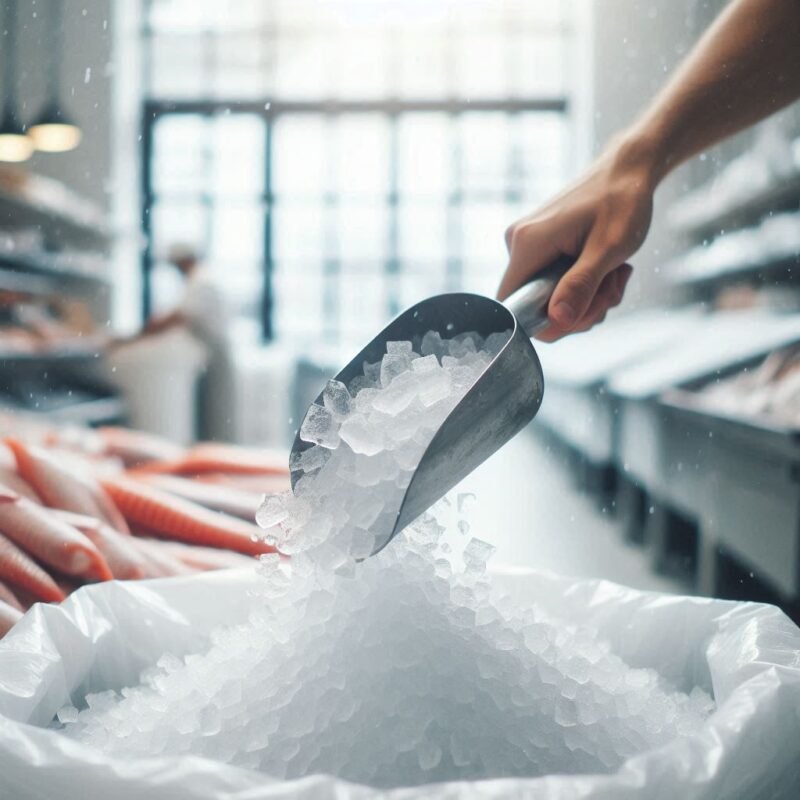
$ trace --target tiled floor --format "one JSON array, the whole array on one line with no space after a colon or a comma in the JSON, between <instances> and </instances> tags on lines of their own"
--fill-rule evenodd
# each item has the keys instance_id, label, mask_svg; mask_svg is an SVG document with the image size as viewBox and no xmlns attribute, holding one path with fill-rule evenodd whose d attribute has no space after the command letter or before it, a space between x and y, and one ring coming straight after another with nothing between
<instances>
[{"instance_id":1,"label":"tiled floor","mask_svg":"<svg viewBox=\"0 0 800 800\"><path fill-rule=\"evenodd\" d=\"M613 519L601 513L592 500L572 485L562 458L548 450L547 445L530 430L526 430L467 478L456 491L474 492L478 498L470 506L467 518L471 526L471 534L491 542L499 548L492 561L535 567L578 577L598 577L641 589L669 592L681 591L677 583L651 572L641 549L623 542Z\"/></svg>"}]
</instances>

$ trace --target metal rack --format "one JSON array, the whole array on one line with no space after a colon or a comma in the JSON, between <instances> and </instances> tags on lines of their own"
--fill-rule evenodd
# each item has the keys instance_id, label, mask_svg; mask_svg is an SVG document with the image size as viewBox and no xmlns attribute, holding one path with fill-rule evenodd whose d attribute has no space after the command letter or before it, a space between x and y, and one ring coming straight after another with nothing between
<instances>
[{"instance_id":1,"label":"metal rack","mask_svg":"<svg viewBox=\"0 0 800 800\"><path fill-rule=\"evenodd\" d=\"M624 537L647 548L653 568L683 580L685 587L702 593L776 601L796 617L800 603L800 431L791 431L761 420L729 418L691 404L688 393L755 363L772 350L800 340L800 314L780 314L758 311L701 314L691 309L646 311L610 322L585 337L579 348L568 340L545 350L542 358L548 383L539 423L571 453L577 479L586 491L602 494L602 508L615 510ZM605 481L596 480L598 470L604 470ZM583 366L573 357L583 351Z\"/></svg>"},{"instance_id":2,"label":"metal rack","mask_svg":"<svg viewBox=\"0 0 800 800\"><path fill-rule=\"evenodd\" d=\"M800 205L800 171L785 175L757 190L748 196L719 210L703 211L701 204L697 203L697 192L708 193L711 187L701 187L674 207L670 213L673 228L676 232L696 240L701 240L724 230L728 231L744 227L751 222L777 210L796 208Z\"/></svg>"},{"instance_id":3,"label":"metal rack","mask_svg":"<svg viewBox=\"0 0 800 800\"><path fill-rule=\"evenodd\" d=\"M700 590L710 594L720 591L719 550L723 549L773 586L781 596L795 600L800 596L800 430L773 424L766 420L725 415L699 409L691 403L690 392L677 391L662 399L666 435L664 453L667 465L688 464L693 454L699 461L689 487L672 477L672 482L690 501L690 507L698 519L702 546L698 568ZM698 434L704 433L703 446L697 448Z\"/></svg>"},{"instance_id":4,"label":"metal rack","mask_svg":"<svg viewBox=\"0 0 800 800\"><path fill-rule=\"evenodd\" d=\"M0 289L34 297L53 299L67 297L82 300L96 319L105 318L110 296L110 287L103 271L111 234L104 216L97 208L56 181L15 170L1 169L0 174L0 229L11 231L33 227L39 229L46 247L60 246L93 251L98 257L60 255L49 250L22 251L6 248L0 250ZM124 406L116 394L97 373L98 347L89 338L84 345L79 340L30 351L0 351L0 406L30 414L46 414L48 419L81 424L96 424L121 421L124 417Z\"/></svg>"},{"instance_id":5,"label":"metal rack","mask_svg":"<svg viewBox=\"0 0 800 800\"><path fill-rule=\"evenodd\" d=\"M0 229L14 229L33 226L40 228L49 240L61 244L67 243L76 247L103 250L107 248L111 237L111 231L104 214L89 201L73 192L58 181L18 170L3 168L0 172Z\"/></svg>"},{"instance_id":6,"label":"metal rack","mask_svg":"<svg viewBox=\"0 0 800 800\"><path fill-rule=\"evenodd\" d=\"M782 142L786 151L780 158L773 153L762 154L758 146L728 163L715 180L695 188L674 205L668 213L672 229L689 241L690 249L672 263L667 271L674 283L686 287L689 291L706 296L720 286L733 282L797 284L800 273L800 136L791 144ZM713 259L714 249L726 251L722 258ZM729 195L725 200L726 177Z\"/></svg>"}]
</instances>

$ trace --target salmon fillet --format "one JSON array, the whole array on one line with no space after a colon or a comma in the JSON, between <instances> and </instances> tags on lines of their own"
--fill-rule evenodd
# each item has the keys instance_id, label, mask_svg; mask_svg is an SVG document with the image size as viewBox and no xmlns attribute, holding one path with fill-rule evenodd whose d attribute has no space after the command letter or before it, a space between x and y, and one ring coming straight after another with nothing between
<instances>
[{"instance_id":1,"label":"salmon fillet","mask_svg":"<svg viewBox=\"0 0 800 800\"><path fill-rule=\"evenodd\" d=\"M75 528L57 517L51 510L42 507L4 487L0 486L0 532L38 560L68 575L89 580L110 580L113 576L104 558L92 542Z\"/></svg>"},{"instance_id":2,"label":"salmon fillet","mask_svg":"<svg viewBox=\"0 0 800 800\"><path fill-rule=\"evenodd\" d=\"M111 476L101 478L101 482L130 524L141 526L160 537L176 539L188 543L228 549L249 555L255 555L277 551L259 539L260 531L256 525L218 513L127 476Z\"/></svg>"}]
</instances>

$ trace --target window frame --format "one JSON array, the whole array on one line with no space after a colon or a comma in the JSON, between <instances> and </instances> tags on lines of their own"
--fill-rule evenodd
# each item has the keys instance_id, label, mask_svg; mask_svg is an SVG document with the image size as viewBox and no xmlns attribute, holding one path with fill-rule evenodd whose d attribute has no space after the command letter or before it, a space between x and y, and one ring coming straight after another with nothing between
<instances>
[{"instance_id":1,"label":"window frame","mask_svg":"<svg viewBox=\"0 0 800 800\"><path fill-rule=\"evenodd\" d=\"M246 114L260 116L265 122L265 159L264 192L260 199L264 205L264 252L262 294L260 300L260 324L263 341L274 339L273 290L274 256L272 246L272 215L275 199L272 187L273 133L275 122L283 116L305 114L322 115L332 119L342 115L363 114L378 114L389 120L391 133L390 152L390 182L385 200L389 213L389 245L382 271L389 283L399 273L400 261L397 254L397 230L399 198L397 183L397 134L399 120L406 114L435 113L456 120L462 115L481 112L498 113L509 116L525 113L557 113L566 115L571 111L567 95L523 98L472 99L334 100L289 100L265 99L241 101L219 99L178 100L148 99L143 106L141 146L142 166L141 221L145 242L141 257L143 318L148 318L153 306L153 270L155 263L152 241L152 222L150 211L160 195L154 190L153 157L154 131L159 121L170 115L193 115L211 118L218 115ZM458 281L459 259L448 256L446 270L451 285ZM336 274L338 260L326 258L323 264L323 275ZM460 202L457 193L447 200L448 209ZM390 313L395 314L401 310L396 302L388 304ZM323 300L329 306L336 301L326 291Z\"/></svg>"}]
</instances>

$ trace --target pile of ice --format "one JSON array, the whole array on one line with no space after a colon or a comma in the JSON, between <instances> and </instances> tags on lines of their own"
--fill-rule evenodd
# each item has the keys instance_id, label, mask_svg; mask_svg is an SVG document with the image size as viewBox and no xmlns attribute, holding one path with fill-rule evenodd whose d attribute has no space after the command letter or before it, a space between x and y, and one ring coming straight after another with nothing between
<instances>
[{"instance_id":1,"label":"pile of ice","mask_svg":"<svg viewBox=\"0 0 800 800\"><path fill-rule=\"evenodd\" d=\"M403 341L387 343L387 351L380 362L364 363L364 372L347 385L330 380L323 393L323 405L312 405L300 429L300 438L311 444L289 467L304 473L291 492L268 499L257 518L262 527L278 526L269 541L285 553L294 555L312 549L314 564L330 569L352 567L353 560L370 555L392 530L400 503L423 453L441 423L510 338L510 331L489 334L485 341L477 333L465 333L444 341L438 333L428 332L419 342Z\"/></svg>"},{"instance_id":2,"label":"pile of ice","mask_svg":"<svg viewBox=\"0 0 800 800\"><path fill-rule=\"evenodd\" d=\"M352 558L370 551L368 538L407 479L412 458L468 384L465 367L477 374L489 356L478 337L455 343L437 342L435 352L418 354L409 346L394 345L381 364L382 376L373 364L346 397L339 387L328 387L323 424L303 432L316 440L298 497L264 510L269 522L283 514L278 540L297 552L291 560L266 556L262 568L268 577L246 623L216 631L206 652L180 657L166 655L142 676L142 685L88 696L83 710L67 706L57 716L67 735L124 757L190 753L256 769L283 780L321 772L382 788L447 780L611 771L632 755L698 730L714 705L703 691L679 692L653 670L629 667L593 631L550 616L538 607L519 608L494 593L485 568L493 547L467 535L465 525L441 525L433 515L425 515L376 556L355 564ZM365 484L382 505L365 519L357 516ZM362 451L377 433L382 437L379 449L368 455ZM364 537L358 548L342 538L342 531ZM422 369L413 367L429 354L436 358ZM324 505L336 516L325 521ZM441 512L458 514L453 505ZM386 407L392 397L400 407Z\"/></svg>"}]
</instances>

